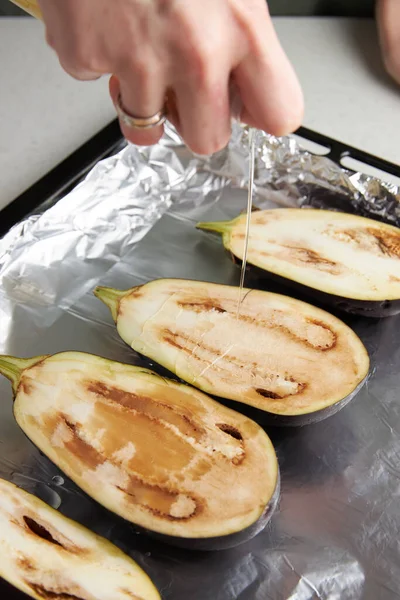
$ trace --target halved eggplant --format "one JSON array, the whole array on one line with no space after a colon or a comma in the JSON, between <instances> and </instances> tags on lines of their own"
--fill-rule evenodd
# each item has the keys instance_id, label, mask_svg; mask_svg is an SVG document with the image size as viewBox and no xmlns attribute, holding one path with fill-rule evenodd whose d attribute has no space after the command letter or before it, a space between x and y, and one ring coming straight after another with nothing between
<instances>
[{"instance_id":1,"label":"halved eggplant","mask_svg":"<svg viewBox=\"0 0 400 600\"><path fill-rule=\"evenodd\" d=\"M389 316L400 312L400 229L371 219L345 213L311 209L294 209L289 208L257 211L252 214L247 259L248 263L280 279L288 286L291 282L295 290L309 297L348 312L373 317ZM221 233L224 247L235 257L242 261L246 220L246 215L241 215L231 221L223 222L197 223L198 228Z\"/></svg>"},{"instance_id":2,"label":"halved eggplant","mask_svg":"<svg viewBox=\"0 0 400 600\"><path fill-rule=\"evenodd\" d=\"M279 494L279 474L276 454L268 437L260 426L242 415L225 407L193 388L163 378L148 370L83 353L67 352L54 355L27 359L0 357L0 372L12 380L15 397L14 414L18 424L35 445L89 495L108 509L153 534L162 535L165 542L197 549L216 549L234 546L255 536L267 523L277 502Z\"/></svg>"},{"instance_id":3,"label":"halved eggplant","mask_svg":"<svg viewBox=\"0 0 400 600\"><path fill-rule=\"evenodd\" d=\"M0 478L0 576L13 585L33 598L40 600L56 599L87 600L162 600L150 579L136 563L110 542L62 515L31 494Z\"/></svg>"},{"instance_id":4,"label":"halved eggplant","mask_svg":"<svg viewBox=\"0 0 400 600\"><path fill-rule=\"evenodd\" d=\"M214 395L230 400L238 401L280 417L279 424L303 424L324 418L335 412L351 399L363 383L369 371L369 359L366 349L355 333L340 320L320 309L286 296L244 288L239 312L237 311L240 289L235 287L196 281L161 279L124 291L98 287L94 293L110 308L121 338L135 350L156 361L192 385Z\"/></svg>"}]
</instances>

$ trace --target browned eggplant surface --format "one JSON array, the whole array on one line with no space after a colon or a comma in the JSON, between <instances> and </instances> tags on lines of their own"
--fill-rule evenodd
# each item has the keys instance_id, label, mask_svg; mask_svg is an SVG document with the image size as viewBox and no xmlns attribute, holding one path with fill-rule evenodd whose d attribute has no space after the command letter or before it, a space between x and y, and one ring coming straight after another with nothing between
<instances>
[{"instance_id":1,"label":"browned eggplant surface","mask_svg":"<svg viewBox=\"0 0 400 600\"><path fill-rule=\"evenodd\" d=\"M160 596L150 579L136 563L111 543L57 512L42 501L5 480L0 479L0 576L31 597L40 600L160 600Z\"/></svg>"},{"instance_id":2,"label":"browned eggplant surface","mask_svg":"<svg viewBox=\"0 0 400 600\"><path fill-rule=\"evenodd\" d=\"M114 513L143 528L166 537L165 541L172 543L188 540L189 546L210 549L235 545L255 535L264 527L272 512L279 494L279 479L277 459L271 442L261 427L246 417L221 405L194 388L165 379L148 370L103 359L89 354L68 352L51 356L23 359L0 357L0 371L12 380L15 395L14 414L18 424L35 445L43 452L89 495Z\"/></svg>"},{"instance_id":3,"label":"browned eggplant surface","mask_svg":"<svg viewBox=\"0 0 400 600\"><path fill-rule=\"evenodd\" d=\"M275 209L259 211L252 213L247 259L249 264L286 280L286 285L293 281L295 292L300 284L305 292L317 291L316 298L351 312L374 316L384 316L400 312L400 229L369 219L344 213L310 209ZM246 222L246 215L241 215L230 222L198 223L198 228L221 233L224 247L237 259L242 260Z\"/></svg>"},{"instance_id":4,"label":"browned eggplant surface","mask_svg":"<svg viewBox=\"0 0 400 600\"><path fill-rule=\"evenodd\" d=\"M366 349L355 333L340 320L324 311L289 297L255 290L243 290L243 300L238 314L239 288L195 281L160 279L123 292L107 288L97 288L96 295L109 306L121 338L135 350L156 361L192 385L217 396L244 403L275 415L290 416L309 415L326 416L349 400L362 384L369 370L369 359Z\"/></svg>"}]
</instances>

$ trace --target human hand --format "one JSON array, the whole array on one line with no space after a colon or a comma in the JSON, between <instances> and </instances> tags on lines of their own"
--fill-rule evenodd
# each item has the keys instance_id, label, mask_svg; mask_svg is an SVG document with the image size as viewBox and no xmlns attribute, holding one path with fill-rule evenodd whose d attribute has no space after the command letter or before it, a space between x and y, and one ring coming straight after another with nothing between
<instances>
[{"instance_id":1,"label":"human hand","mask_svg":"<svg viewBox=\"0 0 400 600\"><path fill-rule=\"evenodd\" d=\"M111 0L39 0L45 23L48 43L55 50L64 69L76 79L89 80L110 73L110 94L115 105L120 92L125 112L138 117L149 117L161 110L167 97L168 115L190 148L199 154L210 154L224 147L230 139L231 125L229 86L233 79L241 100L241 121L276 135L284 135L296 129L301 123L303 111L302 93L294 72L279 42L270 18L265 0ZM136 144L150 145L158 141L164 131L162 126L140 131L121 122L121 128L126 138Z\"/></svg>"},{"instance_id":2,"label":"human hand","mask_svg":"<svg viewBox=\"0 0 400 600\"><path fill-rule=\"evenodd\" d=\"M378 27L383 59L385 66L388 72L396 82L400 84L400 0L377 0L377 8L376 12Z\"/></svg>"}]
</instances>

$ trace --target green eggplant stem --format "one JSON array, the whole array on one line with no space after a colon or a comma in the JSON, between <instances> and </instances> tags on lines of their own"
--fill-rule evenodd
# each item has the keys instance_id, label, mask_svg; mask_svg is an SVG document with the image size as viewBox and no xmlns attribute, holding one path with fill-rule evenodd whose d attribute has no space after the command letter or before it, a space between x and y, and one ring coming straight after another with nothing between
<instances>
[{"instance_id":1,"label":"green eggplant stem","mask_svg":"<svg viewBox=\"0 0 400 600\"><path fill-rule=\"evenodd\" d=\"M116 323L118 316L119 302L124 296L128 294L131 290L119 290L112 288L99 286L94 289L94 295L104 303L110 310L112 314L113 319Z\"/></svg>"},{"instance_id":2,"label":"green eggplant stem","mask_svg":"<svg viewBox=\"0 0 400 600\"><path fill-rule=\"evenodd\" d=\"M24 370L31 367L48 357L46 356L39 356L31 358L21 358L10 356L4 356L0 356L0 373L6 377L11 381L14 394L16 394Z\"/></svg>"},{"instance_id":3,"label":"green eggplant stem","mask_svg":"<svg viewBox=\"0 0 400 600\"><path fill-rule=\"evenodd\" d=\"M232 227L234 221L221 221L219 222L201 222L196 224L196 228L209 231L213 231L219 233L225 233L229 231Z\"/></svg>"}]
</instances>

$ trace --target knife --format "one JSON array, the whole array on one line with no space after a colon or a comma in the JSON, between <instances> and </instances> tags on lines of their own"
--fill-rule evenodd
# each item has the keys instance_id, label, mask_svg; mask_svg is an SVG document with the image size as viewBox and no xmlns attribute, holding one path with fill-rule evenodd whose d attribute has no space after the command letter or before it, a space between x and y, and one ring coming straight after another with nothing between
<instances>
[{"instance_id":1,"label":"knife","mask_svg":"<svg viewBox=\"0 0 400 600\"><path fill-rule=\"evenodd\" d=\"M9 0L13 3L21 8L26 12L34 17L38 19L42 19L42 14L40 9L36 0Z\"/></svg>"},{"instance_id":2,"label":"knife","mask_svg":"<svg viewBox=\"0 0 400 600\"><path fill-rule=\"evenodd\" d=\"M248 173L248 178L247 203L246 207L247 211L245 229L243 252L239 288L239 293L236 317L238 317L243 299L243 289L244 285L247 261L248 245L250 232L251 216L253 206L254 186L255 155L256 139L256 129L251 126L248 130L248 150L249 154ZM233 120L240 122L241 113L243 106L239 92L232 78L231 78L229 87L231 115Z\"/></svg>"}]
</instances>

